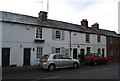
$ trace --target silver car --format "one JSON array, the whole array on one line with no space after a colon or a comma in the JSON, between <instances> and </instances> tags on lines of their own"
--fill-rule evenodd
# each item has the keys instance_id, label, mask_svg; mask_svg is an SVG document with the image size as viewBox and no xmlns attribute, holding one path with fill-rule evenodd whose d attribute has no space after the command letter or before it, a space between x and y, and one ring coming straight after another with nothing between
<instances>
[{"instance_id":1,"label":"silver car","mask_svg":"<svg viewBox=\"0 0 120 81\"><path fill-rule=\"evenodd\" d=\"M40 64L39 62L40 67L44 69L48 69L49 71L53 71L57 68L65 68L70 67L77 68L81 65L80 64L79 60L75 59L72 58L66 55L62 54L52 54L48 55L50 54L45 54L45 56L44 54L40 60Z\"/></svg>"}]
</instances>

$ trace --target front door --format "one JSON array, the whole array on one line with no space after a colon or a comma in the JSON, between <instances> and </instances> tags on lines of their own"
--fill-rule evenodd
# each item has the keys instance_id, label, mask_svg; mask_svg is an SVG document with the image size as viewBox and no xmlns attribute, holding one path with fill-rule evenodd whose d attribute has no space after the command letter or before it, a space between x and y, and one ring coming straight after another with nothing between
<instances>
[{"instance_id":1,"label":"front door","mask_svg":"<svg viewBox=\"0 0 120 81\"><path fill-rule=\"evenodd\" d=\"M102 57L104 57L104 55L105 49L102 49Z\"/></svg>"},{"instance_id":2,"label":"front door","mask_svg":"<svg viewBox=\"0 0 120 81\"><path fill-rule=\"evenodd\" d=\"M77 48L73 49L73 58L76 59L77 59L77 49L75 49Z\"/></svg>"},{"instance_id":3,"label":"front door","mask_svg":"<svg viewBox=\"0 0 120 81\"><path fill-rule=\"evenodd\" d=\"M2 67L8 67L10 62L10 48L2 48Z\"/></svg>"},{"instance_id":4,"label":"front door","mask_svg":"<svg viewBox=\"0 0 120 81\"><path fill-rule=\"evenodd\" d=\"M84 56L85 50L84 49L80 49L81 57L81 61L84 61Z\"/></svg>"},{"instance_id":5,"label":"front door","mask_svg":"<svg viewBox=\"0 0 120 81\"><path fill-rule=\"evenodd\" d=\"M31 49L27 48L25 48L24 51L24 61L23 65L25 66L29 66L30 64L30 59Z\"/></svg>"}]
</instances>

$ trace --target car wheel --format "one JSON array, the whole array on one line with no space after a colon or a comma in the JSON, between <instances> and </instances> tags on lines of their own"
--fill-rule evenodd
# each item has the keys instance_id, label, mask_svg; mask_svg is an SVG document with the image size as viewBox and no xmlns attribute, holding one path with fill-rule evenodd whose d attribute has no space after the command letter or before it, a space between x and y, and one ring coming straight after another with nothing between
<instances>
[{"instance_id":1,"label":"car wheel","mask_svg":"<svg viewBox=\"0 0 120 81\"><path fill-rule=\"evenodd\" d=\"M50 71L54 71L55 69L55 65L54 64L50 64L48 67L49 72Z\"/></svg>"},{"instance_id":2,"label":"car wheel","mask_svg":"<svg viewBox=\"0 0 120 81\"><path fill-rule=\"evenodd\" d=\"M78 63L74 63L73 66L73 68L78 68Z\"/></svg>"}]
</instances>

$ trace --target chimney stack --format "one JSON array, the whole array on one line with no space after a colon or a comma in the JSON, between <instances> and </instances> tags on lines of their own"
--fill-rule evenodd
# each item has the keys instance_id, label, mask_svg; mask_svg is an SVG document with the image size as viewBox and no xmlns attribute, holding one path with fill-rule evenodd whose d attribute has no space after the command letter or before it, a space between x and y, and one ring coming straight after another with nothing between
<instances>
[{"instance_id":1,"label":"chimney stack","mask_svg":"<svg viewBox=\"0 0 120 81\"><path fill-rule=\"evenodd\" d=\"M81 22L81 26L86 27L88 27L88 23L87 19L83 19Z\"/></svg>"},{"instance_id":2,"label":"chimney stack","mask_svg":"<svg viewBox=\"0 0 120 81\"><path fill-rule=\"evenodd\" d=\"M38 14L38 18L42 21L47 21L47 12L43 11L40 11Z\"/></svg>"},{"instance_id":3,"label":"chimney stack","mask_svg":"<svg viewBox=\"0 0 120 81\"><path fill-rule=\"evenodd\" d=\"M92 25L92 28L99 29L99 25L100 24L96 23Z\"/></svg>"}]
</instances>

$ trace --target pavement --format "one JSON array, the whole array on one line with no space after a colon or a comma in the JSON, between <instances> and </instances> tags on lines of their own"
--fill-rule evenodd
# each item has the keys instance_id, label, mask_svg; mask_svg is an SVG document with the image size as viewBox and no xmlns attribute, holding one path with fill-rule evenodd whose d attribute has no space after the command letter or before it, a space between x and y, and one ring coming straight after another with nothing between
<instances>
[{"instance_id":1,"label":"pavement","mask_svg":"<svg viewBox=\"0 0 120 81\"><path fill-rule=\"evenodd\" d=\"M12 67L4 67L2 68L2 72L15 72L26 71L35 70L42 69L38 67L40 66L36 65L33 65L35 66L24 66Z\"/></svg>"}]
</instances>

